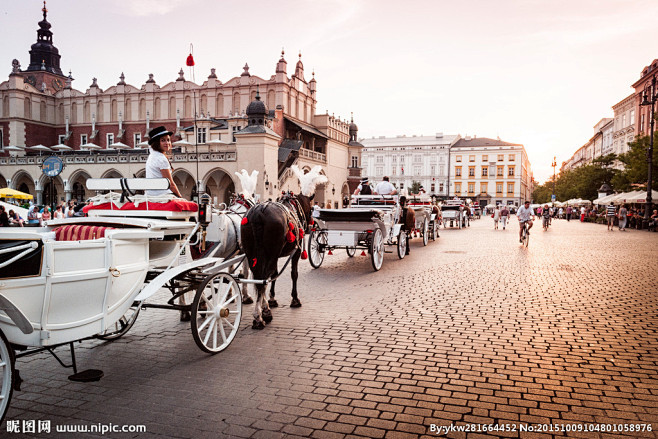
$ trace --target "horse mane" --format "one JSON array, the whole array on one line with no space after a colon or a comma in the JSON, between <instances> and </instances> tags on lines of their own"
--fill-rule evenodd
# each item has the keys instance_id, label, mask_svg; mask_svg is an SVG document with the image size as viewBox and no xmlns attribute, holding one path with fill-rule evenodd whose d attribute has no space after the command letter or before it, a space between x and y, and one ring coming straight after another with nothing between
<instances>
[{"instance_id":1,"label":"horse mane","mask_svg":"<svg viewBox=\"0 0 658 439\"><path fill-rule=\"evenodd\" d=\"M291 169L295 174L299 180L301 189L300 193L305 196L311 198L315 192L315 189L318 184L326 183L328 181L327 176L321 175L322 167L318 165L314 166L308 173L304 174L297 165L292 165Z\"/></svg>"},{"instance_id":2,"label":"horse mane","mask_svg":"<svg viewBox=\"0 0 658 439\"><path fill-rule=\"evenodd\" d=\"M257 183L257 179L259 172L255 170L253 170L250 176L244 168L239 172L235 172L239 179L242 187L242 190L238 193L242 194L245 199L253 199Z\"/></svg>"}]
</instances>

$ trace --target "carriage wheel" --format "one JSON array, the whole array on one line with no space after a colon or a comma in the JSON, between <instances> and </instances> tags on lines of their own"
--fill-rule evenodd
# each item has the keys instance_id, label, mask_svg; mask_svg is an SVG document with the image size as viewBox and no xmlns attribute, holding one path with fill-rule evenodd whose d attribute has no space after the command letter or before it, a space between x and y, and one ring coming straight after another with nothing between
<instances>
[{"instance_id":1,"label":"carriage wheel","mask_svg":"<svg viewBox=\"0 0 658 439\"><path fill-rule=\"evenodd\" d=\"M427 218L425 218L423 222L422 236L423 240L423 244L425 247L428 243L429 237L429 223Z\"/></svg>"},{"instance_id":2,"label":"carriage wheel","mask_svg":"<svg viewBox=\"0 0 658 439\"><path fill-rule=\"evenodd\" d=\"M433 226L433 230L432 239L435 240L440 237L440 232L439 234L440 229L440 225L436 223L436 220L435 223Z\"/></svg>"},{"instance_id":3,"label":"carriage wheel","mask_svg":"<svg viewBox=\"0 0 658 439\"><path fill-rule=\"evenodd\" d=\"M105 332L96 335L96 337L102 340L111 341L118 339L130 330L134 324L138 316L141 309L141 302L137 303L134 303L124 314L118 321L108 327Z\"/></svg>"},{"instance_id":4,"label":"carriage wheel","mask_svg":"<svg viewBox=\"0 0 658 439\"><path fill-rule=\"evenodd\" d=\"M346 252L349 258L354 257L354 256L356 252L356 247L346 247Z\"/></svg>"},{"instance_id":5,"label":"carriage wheel","mask_svg":"<svg viewBox=\"0 0 658 439\"><path fill-rule=\"evenodd\" d=\"M403 230L401 230L397 241L397 252L399 259L403 259L406 254L407 249L407 245L406 232Z\"/></svg>"},{"instance_id":6,"label":"carriage wheel","mask_svg":"<svg viewBox=\"0 0 658 439\"><path fill-rule=\"evenodd\" d=\"M319 268L323 262L325 251L325 247L327 243L327 236L326 232L318 231L313 231L310 236L308 246L309 262L313 268Z\"/></svg>"},{"instance_id":7,"label":"carriage wheel","mask_svg":"<svg viewBox=\"0 0 658 439\"><path fill-rule=\"evenodd\" d=\"M13 349L10 345L3 332L0 330L0 424L2 423L10 403L13 391L14 367L14 361Z\"/></svg>"},{"instance_id":8,"label":"carriage wheel","mask_svg":"<svg viewBox=\"0 0 658 439\"><path fill-rule=\"evenodd\" d=\"M382 231L378 228L373 231L370 250L371 258L372 265L375 271L379 271L382 267L384 255L384 245Z\"/></svg>"},{"instance_id":9,"label":"carriage wheel","mask_svg":"<svg viewBox=\"0 0 658 439\"><path fill-rule=\"evenodd\" d=\"M198 289L192 305L191 316L191 328L193 337L198 347L205 352L215 354L227 348L235 337L239 329L242 307L240 287L233 277L227 273L217 273L207 277Z\"/></svg>"}]
</instances>

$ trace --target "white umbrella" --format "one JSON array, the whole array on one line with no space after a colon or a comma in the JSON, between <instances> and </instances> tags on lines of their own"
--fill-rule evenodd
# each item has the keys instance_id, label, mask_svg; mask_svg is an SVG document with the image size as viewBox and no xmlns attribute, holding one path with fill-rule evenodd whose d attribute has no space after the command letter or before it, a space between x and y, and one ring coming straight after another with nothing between
<instances>
[{"instance_id":1,"label":"white umbrella","mask_svg":"<svg viewBox=\"0 0 658 439\"><path fill-rule=\"evenodd\" d=\"M121 142L116 142L109 145L109 148L118 149L130 149L130 146L127 145Z\"/></svg>"},{"instance_id":2,"label":"white umbrella","mask_svg":"<svg viewBox=\"0 0 658 439\"><path fill-rule=\"evenodd\" d=\"M51 149L60 150L72 150L73 148L69 146L63 144L59 144L51 147Z\"/></svg>"},{"instance_id":3,"label":"white umbrella","mask_svg":"<svg viewBox=\"0 0 658 439\"><path fill-rule=\"evenodd\" d=\"M42 152L52 152L52 148L51 150L50 148L40 144L37 145L28 147L25 149L29 149Z\"/></svg>"},{"instance_id":4,"label":"white umbrella","mask_svg":"<svg viewBox=\"0 0 658 439\"><path fill-rule=\"evenodd\" d=\"M138 142L135 146L135 149L142 149L148 147L149 145L147 141L143 141L139 143Z\"/></svg>"},{"instance_id":5,"label":"white umbrella","mask_svg":"<svg viewBox=\"0 0 658 439\"><path fill-rule=\"evenodd\" d=\"M626 199L627 202L632 203L646 203L647 193L647 191L636 191ZM652 190L652 200L658 199L658 191L654 190Z\"/></svg>"},{"instance_id":6,"label":"white umbrella","mask_svg":"<svg viewBox=\"0 0 658 439\"><path fill-rule=\"evenodd\" d=\"M8 145L3 148L3 150L8 151L24 151L24 148L12 145Z\"/></svg>"},{"instance_id":7,"label":"white umbrella","mask_svg":"<svg viewBox=\"0 0 658 439\"><path fill-rule=\"evenodd\" d=\"M93 143L86 143L80 146L83 148L90 150L99 149L101 149L101 147Z\"/></svg>"},{"instance_id":8,"label":"white umbrella","mask_svg":"<svg viewBox=\"0 0 658 439\"><path fill-rule=\"evenodd\" d=\"M209 141L208 140L207 144L212 145L228 145L231 143L222 141L219 139L214 139Z\"/></svg>"},{"instance_id":9,"label":"white umbrella","mask_svg":"<svg viewBox=\"0 0 658 439\"><path fill-rule=\"evenodd\" d=\"M182 146L189 147L187 146L192 146L194 145L184 139L181 139L181 140L174 142L173 143L174 146Z\"/></svg>"}]
</instances>

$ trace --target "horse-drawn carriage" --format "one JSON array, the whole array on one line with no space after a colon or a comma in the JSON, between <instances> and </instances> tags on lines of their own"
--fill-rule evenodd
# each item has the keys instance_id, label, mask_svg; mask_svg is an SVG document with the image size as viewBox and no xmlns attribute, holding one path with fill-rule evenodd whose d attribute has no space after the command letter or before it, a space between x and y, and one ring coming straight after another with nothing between
<instances>
[{"instance_id":1,"label":"horse-drawn carriage","mask_svg":"<svg viewBox=\"0 0 658 439\"><path fill-rule=\"evenodd\" d=\"M425 195L416 195L408 198L407 206L413 210L415 214L415 225L414 234L418 233L422 236L423 245L427 245L429 239L430 240L435 241L439 236L439 225L441 218L441 211L438 206L432 204L430 196Z\"/></svg>"},{"instance_id":2,"label":"horse-drawn carriage","mask_svg":"<svg viewBox=\"0 0 658 439\"><path fill-rule=\"evenodd\" d=\"M442 221L444 225L444 228L451 227L455 227L461 229L465 224L465 219L464 219L466 212L461 200L446 200L441 208L442 214Z\"/></svg>"},{"instance_id":3,"label":"horse-drawn carriage","mask_svg":"<svg viewBox=\"0 0 658 439\"><path fill-rule=\"evenodd\" d=\"M233 273L243 260L241 255L226 259L214 257L191 258L192 238L198 238L203 224L194 220L198 210L196 204L179 200L154 200L148 197L123 198L132 190L163 189L169 187L166 179L115 179L111 180L87 180L88 188L94 190L123 190L122 194L101 195L87 211L88 216L51 221L39 228L15 228L0 231L0 418L4 418L14 389L19 389L21 380L15 368L15 359L47 350L63 364L53 351L56 347L69 345L74 373L68 378L79 381L94 381L102 378L102 371L94 370L77 372L73 342L93 338L109 340L119 338L132 327L141 309L146 307L172 309L191 312L191 327L194 340L202 350L212 353L220 352L232 342L239 328L242 306L238 282ZM162 287L172 291L172 298L165 304L148 303L148 299Z\"/></svg>"},{"instance_id":4,"label":"horse-drawn carriage","mask_svg":"<svg viewBox=\"0 0 658 439\"><path fill-rule=\"evenodd\" d=\"M385 246L395 246L400 259L405 257L407 250L407 231L400 222L401 212L397 195L354 195L351 201L351 207L340 209L319 209L319 215L315 218L316 224L311 230L308 242L309 261L314 268L319 268L323 261L325 253L338 248L344 248L347 252L348 256L353 257L357 249L367 250L370 255L373 268L376 272L382 268Z\"/></svg>"}]
</instances>

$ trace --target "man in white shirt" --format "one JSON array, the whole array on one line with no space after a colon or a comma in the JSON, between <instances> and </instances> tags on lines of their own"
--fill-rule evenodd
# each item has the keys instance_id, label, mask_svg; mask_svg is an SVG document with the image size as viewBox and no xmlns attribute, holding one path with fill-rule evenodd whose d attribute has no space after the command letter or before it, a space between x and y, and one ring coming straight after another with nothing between
<instances>
[{"instance_id":1,"label":"man in white shirt","mask_svg":"<svg viewBox=\"0 0 658 439\"><path fill-rule=\"evenodd\" d=\"M392 195L397 194L397 191L395 187L389 182L389 178L388 176L384 176L382 181L375 186L375 194L384 195Z\"/></svg>"},{"instance_id":2,"label":"man in white shirt","mask_svg":"<svg viewBox=\"0 0 658 439\"><path fill-rule=\"evenodd\" d=\"M530 207L530 201L525 201L524 206L522 206L518 209L517 214L518 219L520 228L519 231L519 240L522 244L522 238L523 224L526 223L528 224L528 234L533 225L531 217L534 216L533 211Z\"/></svg>"}]
</instances>

